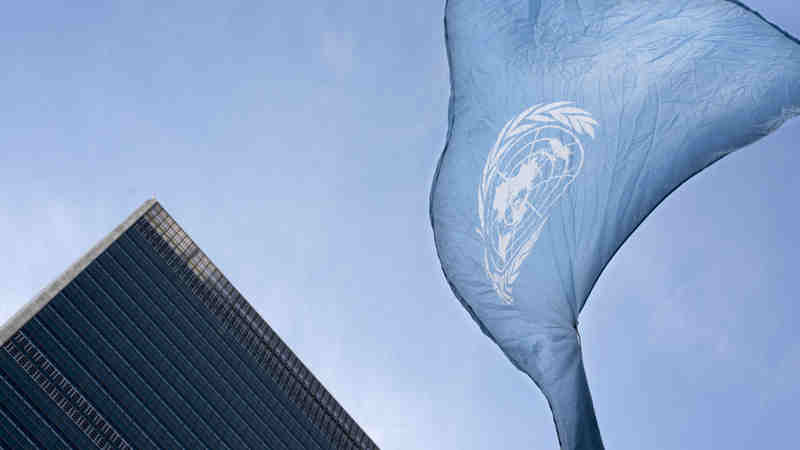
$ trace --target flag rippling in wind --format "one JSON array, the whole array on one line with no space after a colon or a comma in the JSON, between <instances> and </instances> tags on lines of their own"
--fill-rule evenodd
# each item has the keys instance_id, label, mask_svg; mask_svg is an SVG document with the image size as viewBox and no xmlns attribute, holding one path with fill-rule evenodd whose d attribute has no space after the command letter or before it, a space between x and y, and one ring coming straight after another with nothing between
<instances>
[{"instance_id":1,"label":"flag rippling in wind","mask_svg":"<svg viewBox=\"0 0 800 450\"><path fill-rule=\"evenodd\" d=\"M724 0L447 0L445 16L446 39L451 77L448 140L438 164L431 193L430 210L438 256L453 292L483 330L520 370L528 374L543 392L551 408L561 449L599 449L603 447L583 367L577 319L593 286L605 265L641 221L677 186L722 157L770 133L800 111L800 47L799 42L739 2Z\"/></svg>"}]
</instances>

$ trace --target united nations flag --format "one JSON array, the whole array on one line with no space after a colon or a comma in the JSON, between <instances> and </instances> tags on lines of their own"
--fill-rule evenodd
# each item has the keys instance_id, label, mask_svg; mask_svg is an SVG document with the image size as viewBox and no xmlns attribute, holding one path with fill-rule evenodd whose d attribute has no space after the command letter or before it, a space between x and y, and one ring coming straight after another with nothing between
<instances>
[{"instance_id":1,"label":"united nations flag","mask_svg":"<svg viewBox=\"0 0 800 450\"><path fill-rule=\"evenodd\" d=\"M720 158L770 133L800 111L800 48L798 41L737 0L447 0L445 30L451 78L448 140L435 173L430 201L431 220L442 269L454 293L488 337L496 342L512 362L538 385L550 404L561 449L599 449L603 447L585 375L578 332L578 317L596 280L616 251L640 223L676 187Z\"/></svg>"}]
</instances>

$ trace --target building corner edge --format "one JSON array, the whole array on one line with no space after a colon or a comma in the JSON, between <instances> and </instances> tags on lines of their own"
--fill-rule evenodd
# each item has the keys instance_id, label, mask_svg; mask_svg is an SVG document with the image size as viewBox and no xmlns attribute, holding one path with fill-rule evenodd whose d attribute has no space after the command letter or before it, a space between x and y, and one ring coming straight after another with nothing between
<instances>
[{"instance_id":1,"label":"building corner edge","mask_svg":"<svg viewBox=\"0 0 800 450\"><path fill-rule=\"evenodd\" d=\"M142 216L158 202L155 198L149 198L123 221L82 256L68 267L62 274L40 291L28 302L18 310L0 327L0 347L43 308L68 284L117 239L124 233Z\"/></svg>"}]
</instances>

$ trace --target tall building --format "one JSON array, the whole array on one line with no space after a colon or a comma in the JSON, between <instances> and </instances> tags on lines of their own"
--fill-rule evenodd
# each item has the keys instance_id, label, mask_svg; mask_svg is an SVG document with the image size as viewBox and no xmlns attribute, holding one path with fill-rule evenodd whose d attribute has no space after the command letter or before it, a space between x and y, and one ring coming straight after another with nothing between
<instances>
[{"instance_id":1,"label":"tall building","mask_svg":"<svg viewBox=\"0 0 800 450\"><path fill-rule=\"evenodd\" d=\"M155 199L148 201L10 319L0 330L0 448L123 448L150 449L199 448L226 449L248 448L289 449L377 449L375 444Z\"/></svg>"}]
</instances>

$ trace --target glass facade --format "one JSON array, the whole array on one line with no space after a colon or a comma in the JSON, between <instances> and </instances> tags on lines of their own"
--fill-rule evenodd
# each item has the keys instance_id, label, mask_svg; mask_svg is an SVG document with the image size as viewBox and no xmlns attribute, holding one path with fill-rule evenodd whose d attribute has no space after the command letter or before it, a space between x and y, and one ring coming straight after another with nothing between
<instances>
[{"instance_id":1,"label":"glass facade","mask_svg":"<svg viewBox=\"0 0 800 450\"><path fill-rule=\"evenodd\" d=\"M151 200L67 273L18 314L1 330L0 373L0 443L3 448L166 448L374 449L378 447L364 432L191 239L157 202Z\"/></svg>"}]
</instances>

